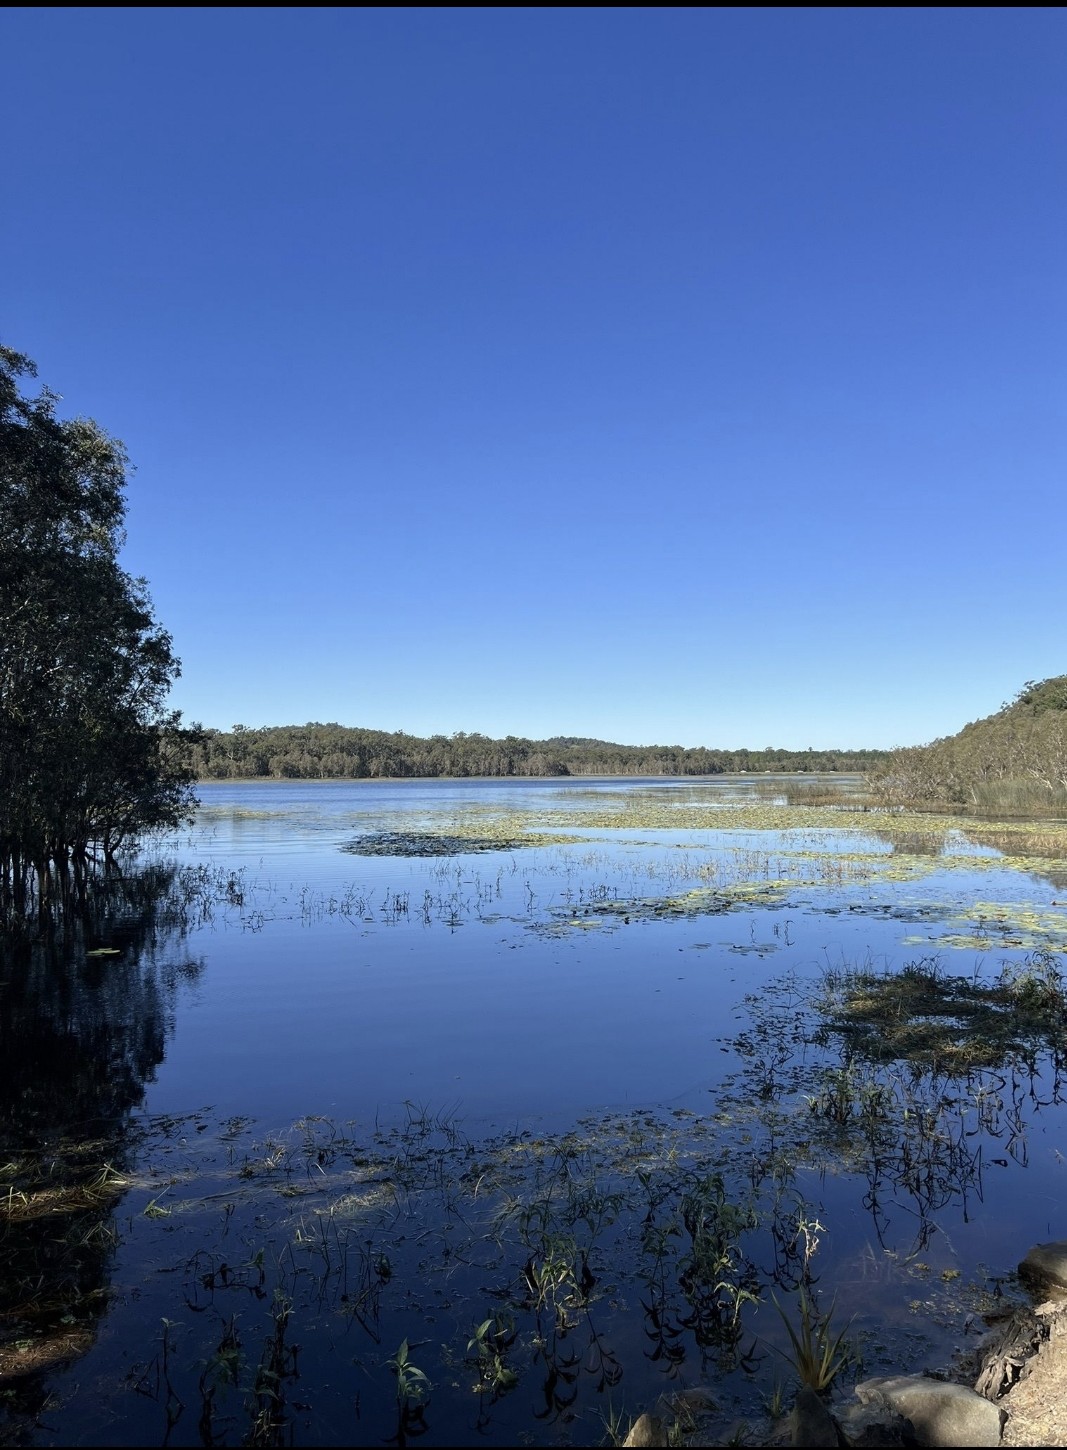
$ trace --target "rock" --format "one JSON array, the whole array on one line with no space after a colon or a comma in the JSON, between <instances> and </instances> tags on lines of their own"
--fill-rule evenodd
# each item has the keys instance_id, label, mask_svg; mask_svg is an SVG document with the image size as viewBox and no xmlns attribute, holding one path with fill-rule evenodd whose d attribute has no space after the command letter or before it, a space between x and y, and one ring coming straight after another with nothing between
<instances>
[{"instance_id":1,"label":"rock","mask_svg":"<svg viewBox=\"0 0 1067 1450\"><path fill-rule=\"evenodd\" d=\"M823 1401L813 1389L803 1384L798 1391L789 1423L790 1445L802 1447L838 1447L840 1440L836 1422Z\"/></svg>"},{"instance_id":2,"label":"rock","mask_svg":"<svg viewBox=\"0 0 1067 1450\"><path fill-rule=\"evenodd\" d=\"M912 1422L893 1408L882 1395L875 1395L866 1403L853 1402L838 1414L838 1423L846 1444L852 1447L910 1447L919 1444Z\"/></svg>"},{"instance_id":3,"label":"rock","mask_svg":"<svg viewBox=\"0 0 1067 1450\"><path fill-rule=\"evenodd\" d=\"M912 1422L918 1445L936 1447L994 1447L1000 1444L1004 1413L988 1400L965 1386L920 1376L899 1375L871 1379L856 1386L856 1396L864 1405L881 1398L899 1414Z\"/></svg>"},{"instance_id":4,"label":"rock","mask_svg":"<svg viewBox=\"0 0 1067 1450\"><path fill-rule=\"evenodd\" d=\"M1051 1299L1035 1306L1033 1313L1040 1318L1051 1318L1063 1314L1067 1307L1067 1298L1060 1296Z\"/></svg>"},{"instance_id":5,"label":"rock","mask_svg":"<svg viewBox=\"0 0 1067 1450\"><path fill-rule=\"evenodd\" d=\"M674 1395L669 1397L672 1407L682 1406L692 1412L707 1412L717 1410L717 1401L711 1389L705 1386L697 1386L677 1391Z\"/></svg>"},{"instance_id":6,"label":"rock","mask_svg":"<svg viewBox=\"0 0 1067 1450\"><path fill-rule=\"evenodd\" d=\"M624 1447L666 1447L668 1443L666 1428L662 1420L647 1413L642 1413L634 1423L623 1443Z\"/></svg>"},{"instance_id":7,"label":"rock","mask_svg":"<svg viewBox=\"0 0 1067 1450\"><path fill-rule=\"evenodd\" d=\"M1051 1287L1062 1290L1067 1289L1067 1239L1034 1246L1019 1264L1018 1271L1021 1278L1044 1291Z\"/></svg>"}]
</instances>

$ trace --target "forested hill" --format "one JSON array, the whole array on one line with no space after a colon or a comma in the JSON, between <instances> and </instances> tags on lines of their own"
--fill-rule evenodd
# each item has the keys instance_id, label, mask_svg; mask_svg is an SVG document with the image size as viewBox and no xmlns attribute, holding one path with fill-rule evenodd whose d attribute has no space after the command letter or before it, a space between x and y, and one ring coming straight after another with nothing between
<instances>
[{"instance_id":1,"label":"forested hill","mask_svg":"<svg viewBox=\"0 0 1067 1450\"><path fill-rule=\"evenodd\" d=\"M966 725L956 734L925 745L892 751L870 774L871 783L887 800L903 803L945 803L978 807L984 809L1067 810L1067 674L1040 682L1027 682L1014 700L992 715Z\"/></svg>"},{"instance_id":2,"label":"forested hill","mask_svg":"<svg viewBox=\"0 0 1067 1450\"><path fill-rule=\"evenodd\" d=\"M560 736L538 742L511 736L498 741L476 733L424 737L316 723L255 729L238 725L231 732L205 731L192 762L200 779L239 778L311 778L652 775L699 775L731 772L866 771L883 760L886 752L831 750L736 750L659 746L635 747L582 738Z\"/></svg>"}]
</instances>

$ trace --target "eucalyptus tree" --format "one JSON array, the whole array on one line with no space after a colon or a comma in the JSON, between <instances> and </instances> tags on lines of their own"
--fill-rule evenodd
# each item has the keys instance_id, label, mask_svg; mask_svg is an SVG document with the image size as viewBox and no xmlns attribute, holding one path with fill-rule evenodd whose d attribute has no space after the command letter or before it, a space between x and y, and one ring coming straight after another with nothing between
<instances>
[{"instance_id":1,"label":"eucalyptus tree","mask_svg":"<svg viewBox=\"0 0 1067 1450\"><path fill-rule=\"evenodd\" d=\"M953 736L940 738L926 745L898 749L869 774L871 785L887 802L976 806L985 809L1052 811L1060 815L1067 806L1067 674L1036 682L1027 682L1014 700L992 715L966 725Z\"/></svg>"},{"instance_id":2,"label":"eucalyptus tree","mask_svg":"<svg viewBox=\"0 0 1067 1450\"><path fill-rule=\"evenodd\" d=\"M165 702L180 668L169 636L155 619L145 580L133 578L120 567L128 464L123 446L89 419L62 420L57 414L57 395L44 388L33 397L22 396L20 379L37 375L30 359L0 346L0 894L9 913L31 912L73 889L83 893L91 862L113 862L119 848L143 831L180 822L192 804L192 775L186 759L189 735Z\"/></svg>"}]
</instances>

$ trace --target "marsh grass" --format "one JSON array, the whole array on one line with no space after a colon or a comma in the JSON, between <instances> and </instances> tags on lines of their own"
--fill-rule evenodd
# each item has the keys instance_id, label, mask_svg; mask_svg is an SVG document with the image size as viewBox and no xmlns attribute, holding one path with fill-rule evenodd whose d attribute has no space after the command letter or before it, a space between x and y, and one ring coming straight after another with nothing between
<instances>
[{"instance_id":1,"label":"marsh grass","mask_svg":"<svg viewBox=\"0 0 1067 1450\"><path fill-rule=\"evenodd\" d=\"M1052 821L1037 823L1031 820L1010 822L968 820L960 825L960 832L965 838L982 845L990 846L1000 851L1008 858L1033 858L1057 861L1067 867L1067 821Z\"/></svg>"},{"instance_id":2,"label":"marsh grass","mask_svg":"<svg viewBox=\"0 0 1067 1450\"><path fill-rule=\"evenodd\" d=\"M878 805L877 797L859 786L855 778L838 782L824 777L807 780L794 777L785 777L780 779L761 779L754 782L753 793L760 800L780 803L792 807L827 808L842 810L861 810Z\"/></svg>"},{"instance_id":3,"label":"marsh grass","mask_svg":"<svg viewBox=\"0 0 1067 1450\"><path fill-rule=\"evenodd\" d=\"M602 924L610 927L783 903L793 892L827 891L870 883L889 887L941 872L983 872L1005 869L1044 877L1067 891L1067 822L988 821L860 807L853 792L831 788L837 810L811 803L821 782L796 782L799 804L778 804L779 795L762 800L760 790L782 791L783 782L757 782L751 798L730 804L701 805L698 791L665 803L661 793L594 792L579 809L502 809L486 805L459 813L443 831L409 828L363 833L345 850L406 860L427 858L433 878L419 894L391 888L383 892L353 883L328 892L308 886L284 898L244 873L210 867L182 868L182 914L187 928L230 915L247 930L262 931L272 920L297 917L307 926L334 916L361 930L364 925L441 924L453 931L469 922L498 922L501 914L552 934ZM631 839L608 846L574 832L575 826L655 833L705 831L707 842ZM738 832L778 834L778 845L738 844ZM1019 938L1021 946L1060 946L1059 937L1030 933ZM945 933L944 946L970 947L972 933Z\"/></svg>"},{"instance_id":4,"label":"marsh grass","mask_svg":"<svg viewBox=\"0 0 1067 1450\"><path fill-rule=\"evenodd\" d=\"M825 1019L824 1031L846 1041L849 1051L873 1062L904 1061L959 1075L1031 1053L1035 1046L1058 1052L1067 1022L1067 995L1058 959L1048 951L1034 951L1020 964L1006 965L996 980L988 982L946 973L939 958L926 957L909 964L899 973L878 973L862 970L826 974L821 1008Z\"/></svg>"},{"instance_id":5,"label":"marsh grass","mask_svg":"<svg viewBox=\"0 0 1067 1450\"><path fill-rule=\"evenodd\" d=\"M973 809L984 814L1003 814L1032 817L1036 816L1067 817L1067 788L1062 785L1050 785L1032 778L1006 778L977 784L974 789Z\"/></svg>"}]
</instances>

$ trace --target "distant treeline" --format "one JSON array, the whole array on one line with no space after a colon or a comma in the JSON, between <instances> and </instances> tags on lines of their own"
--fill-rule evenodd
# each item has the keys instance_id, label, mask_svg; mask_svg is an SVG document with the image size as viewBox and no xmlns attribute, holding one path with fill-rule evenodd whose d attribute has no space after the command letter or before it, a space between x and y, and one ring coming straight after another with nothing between
<instances>
[{"instance_id":1,"label":"distant treeline","mask_svg":"<svg viewBox=\"0 0 1067 1450\"><path fill-rule=\"evenodd\" d=\"M476 733L420 738L400 732L393 733L314 722L306 725L255 729L239 725L229 732L207 730L194 748L193 765L200 779L291 778L475 777L628 776L701 775L744 772L863 772L882 762L887 752L831 750L732 750L662 746L633 747L585 738L559 737L536 741L510 736L499 741Z\"/></svg>"},{"instance_id":2,"label":"distant treeline","mask_svg":"<svg viewBox=\"0 0 1067 1450\"><path fill-rule=\"evenodd\" d=\"M939 739L927 745L899 749L885 755L882 762L869 772L869 781L876 793L889 803L937 806L965 806L987 811L1010 811L1067 814L1067 675L1025 684L1015 700L993 715L964 726L956 735Z\"/></svg>"}]
</instances>

